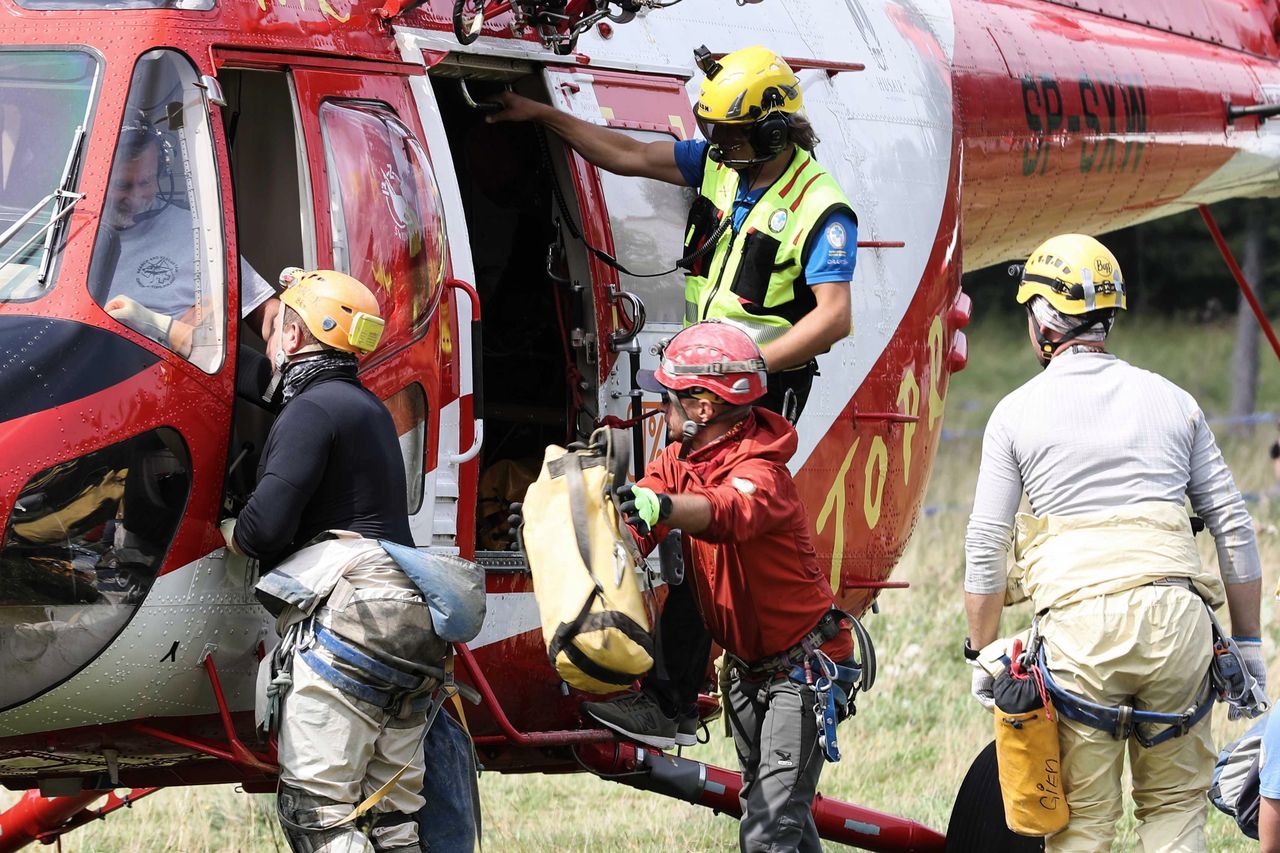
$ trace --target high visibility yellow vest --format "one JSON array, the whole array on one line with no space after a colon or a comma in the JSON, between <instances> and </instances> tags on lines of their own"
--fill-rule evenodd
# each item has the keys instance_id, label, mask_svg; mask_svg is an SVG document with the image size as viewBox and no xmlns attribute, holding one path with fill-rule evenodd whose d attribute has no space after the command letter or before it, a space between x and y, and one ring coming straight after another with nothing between
<instances>
[{"instance_id":1,"label":"high visibility yellow vest","mask_svg":"<svg viewBox=\"0 0 1280 853\"><path fill-rule=\"evenodd\" d=\"M727 225L713 247L690 263L685 282L685 325L708 319L729 320L744 329L761 345L781 336L817 304L805 280L804 257L818 233L815 226L830 213L840 210L857 219L843 190L809 153L797 147L787 168L752 207L737 232ZM690 211L685 240L685 256L692 254L714 236L725 217L731 217L740 177L738 171L706 159L700 194ZM832 245L833 250L857 251L855 246Z\"/></svg>"}]
</instances>

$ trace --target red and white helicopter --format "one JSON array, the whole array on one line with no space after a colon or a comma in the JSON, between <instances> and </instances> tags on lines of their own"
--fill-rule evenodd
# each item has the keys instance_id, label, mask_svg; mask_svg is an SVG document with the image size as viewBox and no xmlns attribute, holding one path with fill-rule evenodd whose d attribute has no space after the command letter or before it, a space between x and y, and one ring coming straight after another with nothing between
<instances>
[{"instance_id":1,"label":"red and white helicopter","mask_svg":"<svg viewBox=\"0 0 1280 853\"><path fill-rule=\"evenodd\" d=\"M736 814L738 774L686 760L656 759L587 726L545 657L529 575L494 523L544 447L644 415L632 378L681 322L679 277L632 278L598 259L587 243L638 272L663 270L679 253L687 190L603 173L527 125L487 125L473 101L506 86L645 139L689 136L696 45L721 53L760 42L783 54L799 72L823 163L850 193L860 219L853 334L823 357L792 465L843 608L862 613L886 587L916 520L939 439L949 375L965 366L970 300L960 291L961 272L1022 255L1052 232L1099 233L1235 196L1280 194L1280 60L1280 7L1271 0L784 0L737 6L722 0L432 0L405 10L400 0L0 0L0 686L0 784L31 792L0 818L0 852L52 837L130 800L107 790L238 781L250 792L274 789L273 754L250 735L255 672L275 633L252 594L253 567L224 551L216 523L248 491L271 416L236 388L263 345L238 322L243 259L266 274L293 265L342 269L375 286L388 323L383 345L363 363L363 379L391 408L399 425L417 545L476 560L487 568L488 617L482 634L460 654L458 676L484 697L468 721L486 767L510 772L645 769L632 783ZM163 142L151 192L181 236L177 260L161 252L136 268L139 287L179 274L194 281L201 345L171 349L115 320L102 309L122 247L109 234L118 140L142 126ZM821 798L815 808L823 836L874 850L941 850L943 836L914 822ZM636 426L639 459L658 451L657 423Z\"/></svg>"}]
</instances>

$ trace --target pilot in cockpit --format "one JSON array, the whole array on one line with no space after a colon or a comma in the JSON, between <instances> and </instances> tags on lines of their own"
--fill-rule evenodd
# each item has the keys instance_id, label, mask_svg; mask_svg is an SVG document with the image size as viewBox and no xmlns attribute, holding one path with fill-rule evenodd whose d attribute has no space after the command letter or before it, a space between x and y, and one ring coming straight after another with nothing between
<instances>
[{"instance_id":1,"label":"pilot in cockpit","mask_svg":"<svg viewBox=\"0 0 1280 853\"><path fill-rule=\"evenodd\" d=\"M204 340L220 323L197 293L192 231L194 218L185 202L185 192L176 190L173 147L167 136L135 109L123 125L104 205L99 239L114 258L103 308L114 318L199 364L202 348L219 346ZM278 308L273 289L242 257L240 261L241 314L256 332L262 333Z\"/></svg>"}]
</instances>

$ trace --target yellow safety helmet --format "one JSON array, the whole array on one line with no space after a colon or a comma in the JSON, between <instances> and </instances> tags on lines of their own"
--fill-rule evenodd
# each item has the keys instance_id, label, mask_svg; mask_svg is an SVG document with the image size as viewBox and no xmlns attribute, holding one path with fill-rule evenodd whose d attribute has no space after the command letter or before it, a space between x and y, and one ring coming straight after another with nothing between
<instances>
[{"instance_id":1,"label":"yellow safety helmet","mask_svg":"<svg viewBox=\"0 0 1280 853\"><path fill-rule=\"evenodd\" d=\"M1061 314L1076 316L1104 309L1126 309L1126 291L1119 264L1114 255L1094 237L1078 234L1066 234L1050 238L1033 251L1025 264L1017 294L1017 303L1026 304L1033 296L1042 296Z\"/></svg>"},{"instance_id":2,"label":"yellow safety helmet","mask_svg":"<svg viewBox=\"0 0 1280 853\"><path fill-rule=\"evenodd\" d=\"M295 311L311 333L322 344L331 348L358 354L372 352L379 343L385 326L375 295L362 283L349 275L333 270L294 271L286 270L280 279L289 285L280 298L282 303Z\"/></svg>"},{"instance_id":3,"label":"yellow safety helmet","mask_svg":"<svg viewBox=\"0 0 1280 853\"><path fill-rule=\"evenodd\" d=\"M695 51L695 60L705 75L695 107L695 115L701 121L742 124L753 122L770 113L791 114L803 109L803 98L797 76L781 56L762 46L754 46L734 51L715 61L705 46Z\"/></svg>"}]
</instances>

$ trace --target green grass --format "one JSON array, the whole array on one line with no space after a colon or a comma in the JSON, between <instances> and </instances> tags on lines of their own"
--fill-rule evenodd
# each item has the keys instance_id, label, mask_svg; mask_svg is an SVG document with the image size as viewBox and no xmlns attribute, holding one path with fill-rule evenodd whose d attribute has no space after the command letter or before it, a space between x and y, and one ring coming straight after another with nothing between
<instances>
[{"instance_id":1,"label":"green grass","mask_svg":"<svg viewBox=\"0 0 1280 853\"><path fill-rule=\"evenodd\" d=\"M866 617L880 654L881 670L876 689L860 698L858 716L840 727L844 761L826 768L820 788L825 795L908 817L942 830L946 825L955 791L973 755L991 738L991 720L968 696L968 670L955 654L965 629L962 607L963 535L980 452L980 439L966 438L946 441L938 457L925 504L945 510L922 518L894 579L909 581L911 589L885 591L879 614ZM507 776L485 773L481 781L487 849L504 851L720 851L736 846L736 822L703 809L588 776ZM63 843L66 851L269 851L286 848L271 816L271 797L248 797L226 787L163 791L129 811L77 831ZM1232 330L1229 324L1210 326L1147 322L1117 328L1116 350L1134 363L1158 370L1196 395L1211 416L1226 410L1228 369ZM1010 319L970 329L970 368L953 379L944 426L951 431L980 430L993 405L1007 391L1037 372L1018 322ZM1219 437L1241 490L1258 493L1271 483L1266 450L1276 432L1269 426ZM1280 501L1250 504L1258 526L1268 591L1275 587L1280 559ZM1256 851L1228 819L1210 808L1210 850ZM1280 409L1280 366L1264 352L1259 409ZM734 766L731 746L717 727L712 741L687 754L723 766ZM1280 625L1269 599L1262 610L1268 658L1274 660ZM1212 720L1216 742L1224 743L1243 730L1219 709ZM1125 817L1116 851L1135 850L1131 817ZM1025 611L1006 615L1007 631L1026 620ZM1206 562L1215 560L1209 540L1200 543ZM1272 666L1272 683L1280 686L1280 666Z\"/></svg>"}]
</instances>

